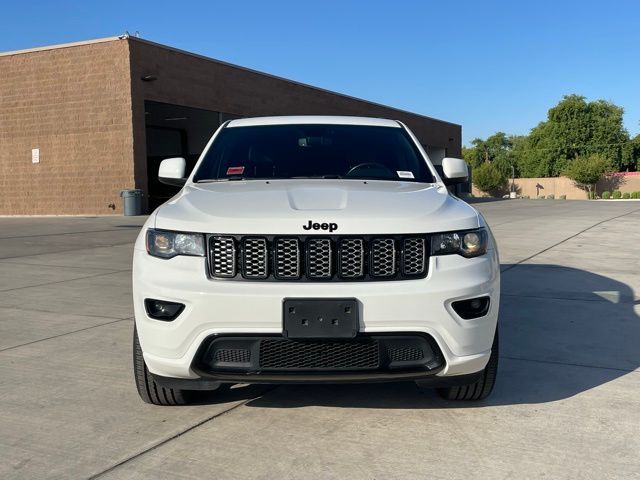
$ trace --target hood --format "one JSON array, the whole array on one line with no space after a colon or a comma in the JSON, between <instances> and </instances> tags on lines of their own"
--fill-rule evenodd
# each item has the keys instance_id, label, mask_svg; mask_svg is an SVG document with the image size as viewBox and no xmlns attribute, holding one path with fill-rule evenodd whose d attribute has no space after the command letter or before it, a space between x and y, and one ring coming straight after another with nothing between
<instances>
[{"instance_id":1,"label":"hood","mask_svg":"<svg viewBox=\"0 0 640 480\"><path fill-rule=\"evenodd\" d=\"M449 195L445 187L434 184L421 184L412 182L312 179L308 180L269 180L233 181L186 185L178 195L158 209L155 224L156 228L184 231L235 234L283 234L290 235L313 234L335 234L352 234L425 233L479 227L478 212L463 201Z\"/></svg>"}]
</instances>

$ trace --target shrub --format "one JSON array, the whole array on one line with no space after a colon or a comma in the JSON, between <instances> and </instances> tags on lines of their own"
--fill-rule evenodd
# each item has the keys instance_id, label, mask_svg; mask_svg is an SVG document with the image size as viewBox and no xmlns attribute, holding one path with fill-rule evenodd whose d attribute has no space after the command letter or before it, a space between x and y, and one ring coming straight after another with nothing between
<instances>
[{"instance_id":1,"label":"shrub","mask_svg":"<svg viewBox=\"0 0 640 480\"><path fill-rule=\"evenodd\" d=\"M559 199L564 200L566 200L566 195L561 195L560 194Z\"/></svg>"},{"instance_id":2,"label":"shrub","mask_svg":"<svg viewBox=\"0 0 640 480\"><path fill-rule=\"evenodd\" d=\"M530 199L530 196L528 195L524 195L519 198L523 199Z\"/></svg>"},{"instance_id":3,"label":"shrub","mask_svg":"<svg viewBox=\"0 0 640 480\"><path fill-rule=\"evenodd\" d=\"M602 198L605 199L610 199L611 197L611 192L607 191L604 191L602 194Z\"/></svg>"},{"instance_id":4,"label":"shrub","mask_svg":"<svg viewBox=\"0 0 640 480\"><path fill-rule=\"evenodd\" d=\"M486 162L473 170L472 177L473 184L480 190L484 192L494 192L504 187L507 178L493 164Z\"/></svg>"},{"instance_id":5,"label":"shrub","mask_svg":"<svg viewBox=\"0 0 640 480\"><path fill-rule=\"evenodd\" d=\"M624 192L622 196L623 199L630 199L631 197L629 192Z\"/></svg>"},{"instance_id":6,"label":"shrub","mask_svg":"<svg viewBox=\"0 0 640 480\"><path fill-rule=\"evenodd\" d=\"M551 194L547 196L547 199L554 199L555 197L555 195L553 194Z\"/></svg>"},{"instance_id":7,"label":"shrub","mask_svg":"<svg viewBox=\"0 0 640 480\"><path fill-rule=\"evenodd\" d=\"M631 198L633 199L637 199L640 198L640 192L632 192L631 194Z\"/></svg>"},{"instance_id":8,"label":"shrub","mask_svg":"<svg viewBox=\"0 0 640 480\"><path fill-rule=\"evenodd\" d=\"M587 195L588 199L592 200L595 199L595 192L593 191L589 191L588 193L587 191Z\"/></svg>"},{"instance_id":9,"label":"shrub","mask_svg":"<svg viewBox=\"0 0 640 480\"><path fill-rule=\"evenodd\" d=\"M536 198L541 199L545 199L545 196L544 195L540 195Z\"/></svg>"},{"instance_id":10,"label":"shrub","mask_svg":"<svg viewBox=\"0 0 640 480\"><path fill-rule=\"evenodd\" d=\"M621 191L617 190L613 192L613 199L619 199L623 196L622 195Z\"/></svg>"},{"instance_id":11,"label":"shrub","mask_svg":"<svg viewBox=\"0 0 640 480\"><path fill-rule=\"evenodd\" d=\"M570 161L567 165L563 173L568 177L573 180L577 186L587 191L589 199L596 198L590 194L595 190L595 185L600 178L608 172L612 170L611 161L606 157L599 154L593 154L589 156L579 156Z\"/></svg>"}]
</instances>

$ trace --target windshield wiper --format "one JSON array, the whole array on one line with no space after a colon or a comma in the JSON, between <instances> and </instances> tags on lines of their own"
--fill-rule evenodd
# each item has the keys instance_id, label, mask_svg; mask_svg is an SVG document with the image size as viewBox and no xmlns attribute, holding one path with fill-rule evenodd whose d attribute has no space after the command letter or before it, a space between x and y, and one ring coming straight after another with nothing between
<instances>
[{"instance_id":1,"label":"windshield wiper","mask_svg":"<svg viewBox=\"0 0 640 480\"><path fill-rule=\"evenodd\" d=\"M297 176L289 177L292 179L342 179L343 177L339 175L336 175L330 174L328 175L308 176Z\"/></svg>"},{"instance_id":2,"label":"windshield wiper","mask_svg":"<svg viewBox=\"0 0 640 480\"><path fill-rule=\"evenodd\" d=\"M221 182L232 181L255 180L274 180L281 179L279 180L296 179L341 179L346 177L338 175L328 174L330 175L306 176L278 177L265 177L257 178L253 177L235 176L231 176L222 178L218 178L202 179L196 181L195 183L204 183Z\"/></svg>"},{"instance_id":3,"label":"windshield wiper","mask_svg":"<svg viewBox=\"0 0 640 480\"><path fill-rule=\"evenodd\" d=\"M238 176L233 176L229 177L221 178L203 179L199 180L195 183L204 183L221 182L230 181L251 180L258 180L260 179Z\"/></svg>"}]
</instances>

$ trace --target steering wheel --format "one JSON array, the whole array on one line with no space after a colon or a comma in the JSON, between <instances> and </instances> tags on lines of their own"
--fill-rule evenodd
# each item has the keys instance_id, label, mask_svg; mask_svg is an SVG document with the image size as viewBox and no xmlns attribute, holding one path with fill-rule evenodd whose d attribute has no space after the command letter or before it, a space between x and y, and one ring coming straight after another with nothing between
<instances>
[{"instance_id":1,"label":"steering wheel","mask_svg":"<svg viewBox=\"0 0 640 480\"><path fill-rule=\"evenodd\" d=\"M394 176L394 172L384 165L380 163L372 162L366 162L354 166L346 173L345 177L349 177L359 170L383 170L384 172L389 174L389 178Z\"/></svg>"}]
</instances>

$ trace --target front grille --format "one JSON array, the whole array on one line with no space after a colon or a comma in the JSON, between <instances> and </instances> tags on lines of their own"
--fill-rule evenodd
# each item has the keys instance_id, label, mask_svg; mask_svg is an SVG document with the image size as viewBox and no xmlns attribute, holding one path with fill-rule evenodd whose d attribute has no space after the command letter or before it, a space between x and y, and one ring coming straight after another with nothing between
<instances>
[{"instance_id":1,"label":"front grille","mask_svg":"<svg viewBox=\"0 0 640 480\"><path fill-rule=\"evenodd\" d=\"M367 236L333 236L329 237L311 236L284 237L262 236L212 235L209 239L209 269L211 277L223 279L298 281L366 281L423 278L428 274L429 242L426 235Z\"/></svg>"},{"instance_id":2,"label":"front grille","mask_svg":"<svg viewBox=\"0 0 640 480\"><path fill-rule=\"evenodd\" d=\"M422 349L416 347L410 346L399 346L395 345L387 347L387 352L388 356L391 361L417 361L422 359L424 355Z\"/></svg>"},{"instance_id":3,"label":"front grille","mask_svg":"<svg viewBox=\"0 0 640 480\"><path fill-rule=\"evenodd\" d=\"M379 343L374 340L368 340L345 342L304 341L292 341L281 339L270 339L260 341L260 368L264 370L346 370L377 369L380 363Z\"/></svg>"},{"instance_id":4,"label":"front grille","mask_svg":"<svg viewBox=\"0 0 640 480\"><path fill-rule=\"evenodd\" d=\"M312 339L304 340L290 339L280 335L270 335L256 336L213 335L204 340L194 358L192 369L201 376L218 373L223 374L259 375L305 374L341 374L349 372L372 373L388 372L433 371L445 366L442 354L433 338L423 334L410 333L394 334L361 334L347 340L329 339Z\"/></svg>"},{"instance_id":5,"label":"front grille","mask_svg":"<svg viewBox=\"0 0 640 480\"><path fill-rule=\"evenodd\" d=\"M216 351L213 359L217 362L230 363L245 363L250 362L251 358L251 354L250 350L241 348L231 349L221 349Z\"/></svg>"}]
</instances>

